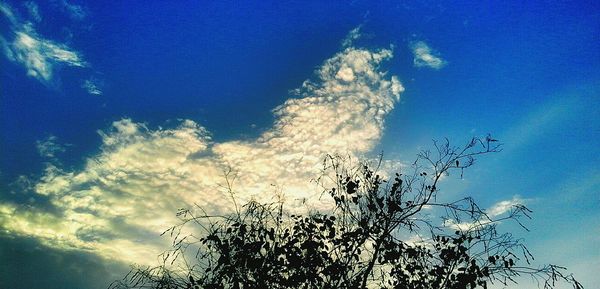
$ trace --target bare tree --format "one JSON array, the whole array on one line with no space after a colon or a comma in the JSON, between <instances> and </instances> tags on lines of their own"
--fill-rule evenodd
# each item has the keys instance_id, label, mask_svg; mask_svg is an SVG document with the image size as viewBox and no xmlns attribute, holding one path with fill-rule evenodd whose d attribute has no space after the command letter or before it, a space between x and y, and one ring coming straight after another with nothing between
<instances>
[{"instance_id":1,"label":"bare tree","mask_svg":"<svg viewBox=\"0 0 600 289\"><path fill-rule=\"evenodd\" d=\"M525 228L521 220L530 217L531 211L523 205L515 203L505 215L490 216L469 197L452 202L438 202L440 179L457 171L462 178L464 170L474 164L475 157L500 151L501 147L495 139L488 136L484 138L474 138L463 147L451 146L447 140L441 143L434 142L435 151L421 151L410 167L389 177L380 168L381 161L372 166L366 163L353 167L340 156L327 156L324 161L324 174L318 183L326 185L323 197L332 198L332 210L313 210L306 214L287 214L283 202L263 204L252 201L236 209L233 214L221 216L193 213L185 208L177 213L183 222L165 231L173 237L173 249L164 253L165 264L152 268L135 268L122 280L112 283L111 288L381 288L413 288L417 289L458 288L487 288L490 283L516 284L519 275L532 276L544 288L553 288L557 282L567 282L577 289L584 288L564 268L554 265L531 267L532 255L520 240L498 230L499 221L514 221ZM202 235L183 234L188 226L194 226ZM169 267L176 259L183 267Z\"/></svg>"}]
</instances>

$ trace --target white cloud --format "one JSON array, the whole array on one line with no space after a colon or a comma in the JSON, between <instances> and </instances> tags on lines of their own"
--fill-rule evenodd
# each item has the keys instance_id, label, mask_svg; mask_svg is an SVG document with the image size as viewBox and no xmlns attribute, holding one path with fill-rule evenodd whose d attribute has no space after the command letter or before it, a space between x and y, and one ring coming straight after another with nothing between
<instances>
[{"instance_id":1,"label":"white cloud","mask_svg":"<svg viewBox=\"0 0 600 289\"><path fill-rule=\"evenodd\" d=\"M411 44L411 48L413 52L414 57L413 62L415 67L429 67L435 69L440 69L445 66L447 62L439 57L439 54L429 47L424 41L419 41Z\"/></svg>"},{"instance_id":2,"label":"white cloud","mask_svg":"<svg viewBox=\"0 0 600 289\"><path fill-rule=\"evenodd\" d=\"M10 22L12 27L11 36L12 40L7 40L4 36L0 37L0 41L5 55L9 60L19 63L25 67L28 75L37 79L46 84L51 83L56 65L62 65L82 67L87 66L80 54L69 47L65 44L60 43L41 37L36 31L33 23L21 21L7 4L0 3L0 11Z\"/></svg>"},{"instance_id":3,"label":"white cloud","mask_svg":"<svg viewBox=\"0 0 600 289\"><path fill-rule=\"evenodd\" d=\"M73 51L67 46L63 44L58 44L50 40L44 39L36 35L34 30L28 26L25 30L16 32L16 37L12 44L12 54L16 60L26 67L29 75L45 81L51 80L55 64L60 63L72 66L76 66L83 67L85 64L77 52Z\"/></svg>"},{"instance_id":4,"label":"white cloud","mask_svg":"<svg viewBox=\"0 0 600 289\"><path fill-rule=\"evenodd\" d=\"M522 199L516 196L515 196L510 200L504 200L496 203L489 208L484 211L487 216L483 216L479 219L471 222L462 222L458 223L452 219L446 220L445 225L451 228L456 230L467 231L490 225L497 219L502 216L514 210L517 206L522 205L526 202Z\"/></svg>"},{"instance_id":5,"label":"white cloud","mask_svg":"<svg viewBox=\"0 0 600 289\"><path fill-rule=\"evenodd\" d=\"M515 206L522 205L525 201L517 197L513 197L513 198L514 199L501 201L495 204L491 207L486 210L486 215L487 213L490 218L495 218L500 216L506 213L515 208Z\"/></svg>"},{"instance_id":6,"label":"white cloud","mask_svg":"<svg viewBox=\"0 0 600 289\"><path fill-rule=\"evenodd\" d=\"M318 176L324 155L328 153L339 153L356 156L370 151L382 136L385 116L392 110L404 88L395 76L388 76L378 68L381 62L393 56L390 50L373 51L348 47L326 61L316 72L316 81L306 81L294 92L294 96L273 110L276 119L272 127L255 140L215 143L206 130L191 120L182 120L177 128L151 130L145 125L125 118L114 122L111 129L99 132L103 143L98 154L89 158L81 170L71 171L49 164L40 180L33 186L36 193L45 196L61 214L55 214L33 208L22 208L9 204L0 204L0 223L5 230L37 238L47 245L60 248L86 249L110 259L148 264L156 260L155 256L167 248L168 238L158 239L159 233L177 222L175 215L176 209L197 203L211 212L222 212L232 210L231 199L224 190L224 172L231 168L235 174L234 188L238 202L242 203L252 198L264 201L274 200L276 191L281 189L287 202L307 198L312 205L319 204L319 192L310 179Z\"/></svg>"}]
</instances>

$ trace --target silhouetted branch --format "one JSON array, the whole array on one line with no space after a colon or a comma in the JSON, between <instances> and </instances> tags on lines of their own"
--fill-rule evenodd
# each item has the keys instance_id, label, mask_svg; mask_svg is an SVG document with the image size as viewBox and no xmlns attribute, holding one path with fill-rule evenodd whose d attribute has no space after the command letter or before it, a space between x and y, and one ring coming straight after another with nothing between
<instances>
[{"instance_id":1,"label":"silhouetted branch","mask_svg":"<svg viewBox=\"0 0 600 289\"><path fill-rule=\"evenodd\" d=\"M419 153L415 162L403 172L392 174L381 172L382 157L372 167L367 163L351 164L348 157L329 155L323 161L323 176L316 181L325 189L322 197L330 197L333 206L331 210L312 211L302 215L285 213L283 201L266 204L251 201L239 207L232 189L234 177L230 171L225 173L226 188L233 200L234 213L224 215L210 215L196 204L198 214L183 208L177 214L182 223L165 230L173 240L173 249L163 253L164 264L155 268L135 268L120 282L115 282L111 288L389 288L431 289L436 288L487 288L488 284L496 282L503 284L516 283L519 276L528 275L539 281L546 288L553 288L558 281L567 282L577 289L584 287L562 268L553 264L535 268L530 266L533 256L522 242L511 234L498 232L498 223L512 221L527 229L520 219L530 217L531 210L521 204L515 204L503 214L490 214L480 207L469 197L446 203L437 201L441 179L458 170L462 179L465 169L473 165L477 156L501 151L501 145L489 135L484 138L474 138L463 147L452 147L447 139L442 142L434 142L435 151L425 150ZM439 224L433 216L441 217Z\"/></svg>"}]
</instances>

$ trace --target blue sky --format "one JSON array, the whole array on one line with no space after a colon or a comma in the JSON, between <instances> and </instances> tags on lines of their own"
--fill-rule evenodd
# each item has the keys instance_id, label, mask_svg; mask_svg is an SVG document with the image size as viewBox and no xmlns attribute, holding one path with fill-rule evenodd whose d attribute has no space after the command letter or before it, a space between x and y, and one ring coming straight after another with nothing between
<instances>
[{"instance_id":1,"label":"blue sky","mask_svg":"<svg viewBox=\"0 0 600 289\"><path fill-rule=\"evenodd\" d=\"M0 284L27 288L34 284L47 288L101 288L127 270L128 262L165 246L165 240L155 238L159 229L168 227L177 208L199 200L222 210L229 205L217 188L223 167L231 166L240 171L241 198L254 196L278 180L286 180L281 188L294 197L310 197L308 181L322 153L342 152L366 158L383 151L388 160L410 162L419 149L430 146L432 139L448 138L455 143L467 142L471 136L492 134L504 142L504 151L481 159L462 180L448 179L447 197L472 196L486 208L505 200L520 200L534 210L529 233L513 228L526 241L539 261L567 265L588 289L600 280L592 269L600 267L600 113L600 6L592 1L437 2L433 1L330 2L315 1L244 3L224 1L217 3L186 1L163 3L96 1L0 1L0 229L0 260ZM116 251L129 247L131 255Z\"/></svg>"}]
</instances>

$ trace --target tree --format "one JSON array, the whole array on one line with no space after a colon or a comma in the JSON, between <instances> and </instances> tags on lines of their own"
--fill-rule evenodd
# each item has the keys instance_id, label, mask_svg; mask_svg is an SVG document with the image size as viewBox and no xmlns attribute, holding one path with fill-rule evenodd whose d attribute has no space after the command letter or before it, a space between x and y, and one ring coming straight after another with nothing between
<instances>
[{"instance_id":1,"label":"tree","mask_svg":"<svg viewBox=\"0 0 600 289\"><path fill-rule=\"evenodd\" d=\"M558 281L570 283L576 289L584 287L562 268L553 264L535 268L531 266L532 255L523 244L509 233L500 233L497 226L501 222L511 220L524 227L521 218L529 218L531 211L522 204L514 205L505 215L497 217L490 216L469 197L452 202L438 202L440 180L454 172L460 172L461 178L465 169L473 165L477 156L500 151L501 147L496 140L489 137L474 138L463 147L452 147L447 140L442 143L434 142L435 151L422 151L410 168L386 178L380 168L381 161L374 166L364 163L358 166L351 166L340 156L328 156L324 161L324 175L318 182L324 186L324 196L332 199L331 210L314 210L305 214L287 214L283 202L264 204L252 201L236 209L234 214L220 216L198 215L187 209L177 212L182 222L164 232L173 236L173 249L164 253L165 264L152 268L134 268L123 280L112 283L111 288L380 288L487 288L491 284L516 283L519 275L531 275L545 288L553 288ZM202 235L182 234L187 226L194 226ZM184 266L177 268L169 267L176 259ZM443 221L436 221L435 214Z\"/></svg>"}]
</instances>

